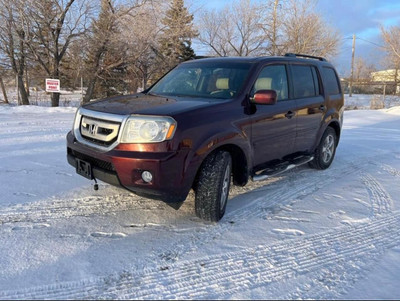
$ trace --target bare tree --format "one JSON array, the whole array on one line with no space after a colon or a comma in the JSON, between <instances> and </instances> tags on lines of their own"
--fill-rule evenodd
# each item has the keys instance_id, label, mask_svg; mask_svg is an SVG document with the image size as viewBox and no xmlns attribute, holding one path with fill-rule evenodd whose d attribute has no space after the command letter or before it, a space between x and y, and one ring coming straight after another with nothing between
<instances>
[{"instance_id":1,"label":"bare tree","mask_svg":"<svg viewBox=\"0 0 400 301\"><path fill-rule=\"evenodd\" d=\"M230 51L229 44L226 37L221 33L222 29L223 21L221 16L222 15L215 11L206 11L202 13L202 14L198 23L199 33L200 31L199 41L204 45L210 48L211 52L219 56L227 56Z\"/></svg>"},{"instance_id":2,"label":"bare tree","mask_svg":"<svg viewBox=\"0 0 400 301\"><path fill-rule=\"evenodd\" d=\"M22 16L25 5L25 1L13 0L0 0L0 50L6 57L7 64L13 72L16 77L18 85L18 92L21 98L21 104L25 105L29 105L28 93L27 93L24 82L24 73L26 68L27 52L27 46L25 38L27 34L24 20Z\"/></svg>"},{"instance_id":3,"label":"bare tree","mask_svg":"<svg viewBox=\"0 0 400 301\"><path fill-rule=\"evenodd\" d=\"M1 66L0 68L0 87L1 87L4 99L4 101L7 105L9 103L7 95L7 91L6 90L3 79L4 74L4 70Z\"/></svg>"},{"instance_id":4,"label":"bare tree","mask_svg":"<svg viewBox=\"0 0 400 301\"><path fill-rule=\"evenodd\" d=\"M85 75L84 71L85 57L86 54L84 44L85 46L85 37L83 36L71 42L68 50L65 55L63 61L61 65L61 70L63 86L71 88L76 88L81 85L81 79Z\"/></svg>"},{"instance_id":5,"label":"bare tree","mask_svg":"<svg viewBox=\"0 0 400 301\"><path fill-rule=\"evenodd\" d=\"M286 52L302 53L307 54L327 57L336 55L339 44L340 37L338 31L328 26L324 21L320 15L315 12L315 0L304 0L300 1L294 0L290 0L287 5L289 13L282 17L285 19L282 23L282 36L286 38L282 41L284 46L283 51Z\"/></svg>"},{"instance_id":6,"label":"bare tree","mask_svg":"<svg viewBox=\"0 0 400 301\"><path fill-rule=\"evenodd\" d=\"M354 67L354 77L355 81L361 82L366 82L370 81L371 73L377 70L373 64L368 64L363 58L359 57L358 56L355 60Z\"/></svg>"},{"instance_id":7,"label":"bare tree","mask_svg":"<svg viewBox=\"0 0 400 301\"><path fill-rule=\"evenodd\" d=\"M396 92L398 92L398 84L400 80L398 75L400 68L400 26L393 26L386 29L381 25L381 33L384 43L384 49L386 53L385 65L395 70L394 77L394 81L396 89Z\"/></svg>"},{"instance_id":8,"label":"bare tree","mask_svg":"<svg viewBox=\"0 0 400 301\"><path fill-rule=\"evenodd\" d=\"M213 53L220 56L240 56L259 55L263 53L264 37L262 24L263 22L263 10L262 6L250 0L240 0L227 5L221 12L211 11L206 11L201 15L197 26L200 33L199 40L203 45L210 47Z\"/></svg>"},{"instance_id":9,"label":"bare tree","mask_svg":"<svg viewBox=\"0 0 400 301\"><path fill-rule=\"evenodd\" d=\"M132 76L133 84L131 88L135 91L138 89L143 90L147 88L149 84L155 81L158 76L159 67L158 60L158 56L159 42L163 27L162 18L165 8L160 1L153 0L138 8L135 15L130 14L125 16L121 19L120 26L121 30L120 39L129 44L128 56L129 58L129 72Z\"/></svg>"},{"instance_id":10,"label":"bare tree","mask_svg":"<svg viewBox=\"0 0 400 301\"><path fill-rule=\"evenodd\" d=\"M278 55L283 53L284 46L282 42L282 27L284 19L283 17L286 13L285 10L286 8L282 0L267 0L263 9L263 15L265 16L263 22L262 27L264 31L264 38L267 44L266 53L270 55Z\"/></svg>"},{"instance_id":11,"label":"bare tree","mask_svg":"<svg viewBox=\"0 0 400 301\"><path fill-rule=\"evenodd\" d=\"M69 46L73 40L80 36L86 31L88 19L91 8L85 0L78 1L72 0L65 1L63 0L43 0L39 1L31 0L28 4L25 15L25 21L29 26L29 34L26 38L29 49L34 59L43 69L49 77L56 78L60 78L60 66ZM52 106L59 106L60 93L52 93L51 100Z\"/></svg>"},{"instance_id":12,"label":"bare tree","mask_svg":"<svg viewBox=\"0 0 400 301\"><path fill-rule=\"evenodd\" d=\"M336 54L339 43L339 34L325 23L321 16L315 12L315 0L269 0L264 3L250 0L238 0L232 4L228 4L222 11L205 11L200 17L198 23L200 34L199 40L204 45L210 48L211 53L223 56L231 55L238 56L281 55L287 52L291 52L325 56L332 56Z\"/></svg>"},{"instance_id":13,"label":"bare tree","mask_svg":"<svg viewBox=\"0 0 400 301\"><path fill-rule=\"evenodd\" d=\"M398 26L393 26L386 29L383 27L381 27L381 33L385 46L385 50L390 60L392 65L399 66L400 60L400 27Z\"/></svg>"}]
</instances>

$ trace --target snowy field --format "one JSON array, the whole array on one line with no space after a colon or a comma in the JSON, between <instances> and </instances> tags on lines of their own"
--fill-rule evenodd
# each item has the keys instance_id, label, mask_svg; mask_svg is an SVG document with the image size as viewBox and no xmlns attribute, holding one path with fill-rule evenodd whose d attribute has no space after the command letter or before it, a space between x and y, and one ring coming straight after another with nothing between
<instances>
[{"instance_id":1,"label":"snowy field","mask_svg":"<svg viewBox=\"0 0 400 301\"><path fill-rule=\"evenodd\" d=\"M71 107L54 108L33 106L23 107L0 105L0 299L254 299L400 299L400 105L386 109L346 111L342 136L334 162L328 170L320 171L302 167L263 182L251 183L242 188L232 187L225 217L218 224L208 223L195 217L192 194L178 212L161 202L140 197L101 182L99 191L93 191L93 183L77 175L66 161L65 135L72 125L75 109Z\"/></svg>"}]
</instances>

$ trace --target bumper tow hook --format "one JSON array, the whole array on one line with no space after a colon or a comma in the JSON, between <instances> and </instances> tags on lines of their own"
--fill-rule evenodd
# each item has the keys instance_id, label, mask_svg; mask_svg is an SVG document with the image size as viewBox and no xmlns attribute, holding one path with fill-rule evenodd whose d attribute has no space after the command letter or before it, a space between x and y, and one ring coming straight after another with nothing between
<instances>
[{"instance_id":1,"label":"bumper tow hook","mask_svg":"<svg viewBox=\"0 0 400 301\"><path fill-rule=\"evenodd\" d=\"M95 182L94 186L94 190L97 191L99 188L99 186L96 179L97 178L93 178Z\"/></svg>"}]
</instances>

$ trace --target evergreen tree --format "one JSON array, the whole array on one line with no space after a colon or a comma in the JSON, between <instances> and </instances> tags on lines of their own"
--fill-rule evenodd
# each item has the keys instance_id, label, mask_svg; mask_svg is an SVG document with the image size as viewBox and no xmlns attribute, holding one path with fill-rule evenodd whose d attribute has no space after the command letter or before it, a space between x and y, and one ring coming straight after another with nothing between
<instances>
[{"instance_id":1,"label":"evergreen tree","mask_svg":"<svg viewBox=\"0 0 400 301\"><path fill-rule=\"evenodd\" d=\"M184 0L172 0L169 8L166 12L166 17L161 21L164 26L160 40L159 56L162 68L161 72L164 72L172 68L180 62L192 59L196 56L191 46L191 40L197 36L198 34L193 25L193 16L184 5Z\"/></svg>"},{"instance_id":2,"label":"evergreen tree","mask_svg":"<svg viewBox=\"0 0 400 301\"><path fill-rule=\"evenodd\" d=\"M97 82L104 68L104 59L111 47L110 43L111 43L112 36L117 34L116 23L115 25L116 19L115 12L111 0L101 0L101 9L97 20L94 20L92 24L91 31L87 38L87 58L85 64L85 68L88 75L87 90L82 103L88 103L95 96L95 90Z\"/></svg>"}]
</instances>

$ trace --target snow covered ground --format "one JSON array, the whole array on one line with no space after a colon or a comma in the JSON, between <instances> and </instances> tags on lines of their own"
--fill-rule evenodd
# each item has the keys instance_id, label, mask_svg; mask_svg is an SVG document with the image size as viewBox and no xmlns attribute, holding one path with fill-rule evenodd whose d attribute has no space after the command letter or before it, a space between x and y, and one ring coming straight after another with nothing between
<instances>
[{"instance_id":1,"label":"snow covered ground","mask_svg":"<svg viewBox=\"0 0 400 301\"><path fill-rule=\"evenodd\" d=\"M400 106L374 111L366 110L346 111L344 128L334 163L328 170L320 171L302 167L263 182L251 183L244 187L232 187L225 217L217 224L205 222L195 217L192 194L178 212L161 202L140 197L123 190L101 183L99 191L93 191L91 182L77 175L66 161L65 135L72 125L75 108L22 107L0 105L0 299L96 299L100 298L193 299L395 299L400 299Z\"/></svg>"}]
</instances>

